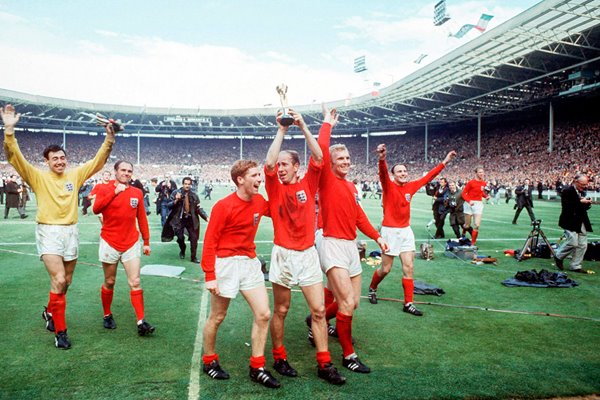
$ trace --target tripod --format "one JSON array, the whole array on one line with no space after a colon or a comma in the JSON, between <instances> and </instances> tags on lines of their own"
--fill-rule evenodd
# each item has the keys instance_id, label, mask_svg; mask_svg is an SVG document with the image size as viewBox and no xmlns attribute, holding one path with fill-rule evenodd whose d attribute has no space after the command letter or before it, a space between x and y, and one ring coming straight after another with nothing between
<instances>
[{"instance_id":1,"label":"tripod","mask_svg":"<svg viewBox=\"0 0 600 400\"><path fill-rule=\"evenodd\" d=\"M537 252L538 244L540 240L540 236L543 241L548 247L552 256L555 257L555 252L543 231L542 231L540 227L542 220L533 220L532 223L532 229L527 238L522 248L517 257L517 261L522 261L526 251L529 250L530 254L534 257Z\"/></svg>"}]
</instances>

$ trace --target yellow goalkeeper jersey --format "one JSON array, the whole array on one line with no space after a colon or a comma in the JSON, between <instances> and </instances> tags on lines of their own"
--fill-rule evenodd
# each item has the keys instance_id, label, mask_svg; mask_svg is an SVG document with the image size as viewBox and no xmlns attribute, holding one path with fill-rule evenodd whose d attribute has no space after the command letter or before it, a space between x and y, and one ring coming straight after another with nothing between
<instances>
[{"instance_id":1,"label":"yellow goalkeeper jersey","mask_svg":"<svg viewBox=\"0 0 600 400\"><path fill-rule=\"evenodd\" d=\"M110 155L114 141L107 137L93 159L75 168L66 170L63 174L57 174L49 170L45 171L37 168L30 164L23 156L14 135L5 135L4 148L9 162L29 185L35 194L38 209L36 219L39 224L60 225L71 225L78 222L78 192L83 183L102 168Z\"/></svg>"}]
</instances>

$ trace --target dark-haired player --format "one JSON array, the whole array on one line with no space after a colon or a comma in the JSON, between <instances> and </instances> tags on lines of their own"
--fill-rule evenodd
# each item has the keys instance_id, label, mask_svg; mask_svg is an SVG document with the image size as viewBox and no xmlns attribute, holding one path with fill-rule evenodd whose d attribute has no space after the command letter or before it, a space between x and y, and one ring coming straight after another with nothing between
<instances>
[{"instance_id":1,"label":"dark-haired player","mask_svg":"<svg viewBox=\"0 0 600 400\"><path fill-rule=\"evenodd\" d=\"M453 151L449 152L444 160L420 179L409 182L407 169L404 164L396 164L391 167L392 180L388 172L386 160L387 151L384 143L377 146L379 157L378 169L380 181L383 191L383 207L384 215L382 223L381 234L389 245L389 250L383 253L381 267L374 272L369 289L369 300L371 304L378 304L376 293L378 286L391 270L394 258L399 256L403 272L402 284L404 292L404 304L403 311L420 317L424 314L414 306L413 301L414 283L413 279L415 244L414 234L410 225L410 211L411 201L415 193L443 170L448 162L454 158L457 153Z\"/></svg>"},{"instance_id":2,"label":"dark-haired player","mask_svg":"<svg viewBox=\"0 0 600 400\"><path fill-rule=\"evenodd\" d=\"M48 306L42 314L48 330L55 332L55 346L60 349L69 349L71 345L67 332L65 313L66 307L66 294L72 279L78 256L78 192L80 187L104 165L108 158L115 140L115 131L112 124L105 124L106 138L93 159L73 169L67 170L67 154L61 146L55 145L48 146L43 153L44 159L49 168L48 171L39 170L26 161L21 152L14 134L20 115L15 113L14 107L10 104L0 109L0 115L4 124L4 147L8 160L36 194L38 209L36 219L36 238L38 253L45 266L50 277L50 290Z\"/></svg>"},{"instance_id":3,"label":"dark-haired player","mask_svg":"<svg viewBox=\"0 0 600 400\"><path fill-rule=\"evenodd\" d=\"M93 210L95 214L103 213L103 222L100 236L99 251L99 259L102 263L105 278L101 290L101 299L104 312L103 324L106 329L115 329L116 325L111 310L118 263L120 260L125 270L130 288L130 299L136 315L138 335L143 336L154 332L155 328L145 321L144 299L140 279L140 252L139 233L136 226L136 220L143 239L143 254L149 256L151 252L149 243L150 237L147 219L143 202L143 194L141 190L129 184L133 173L133 165L126 161L117 161L114 166L115 180L101 186L97 192Z\"/></svg>"},{"instance_id":4,"label":"dark-haired player","mask_svg":"<svg viewBox=\"0 0 600 400\"><path fill-rule=\"evenodd\" d=\"M266 387L277 388L281 385L265 368L266 363L264 354L271 313L260 261L256 256L254 239L262 216L269 215L269 204L258 192L262 180L261 171L256 162L248 160L237 160L231 170L231 177L237 188L235 192L220 200L214 205L205 235L201 264L202 268L205 273L205 287L211 294L211 309L203 331L204 339L203 371L213 379L228 379L230 375L221 368L216 350L216 338L219 327L226 315L231 300L241 293L251 308L254 318L251 334L250 378Z\"/></svg>"}]
</instances>

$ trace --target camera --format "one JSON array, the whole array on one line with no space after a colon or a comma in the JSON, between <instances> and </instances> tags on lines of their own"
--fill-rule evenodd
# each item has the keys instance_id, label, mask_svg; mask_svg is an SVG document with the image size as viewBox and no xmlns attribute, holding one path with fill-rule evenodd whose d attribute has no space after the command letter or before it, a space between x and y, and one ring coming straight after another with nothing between
<instances>
[{"instance_id":1,"label":"camera","mask_svg":"<svg viewBox=\"0 0 600 400\"><path fill-rule=\"evenodd\" d=\"M534 220L531 222L531 226L532 225L534 229L537 228L539 228L541 224L542 220L540 219L536 220Z\"/></svg>"},{"instance_id":2,"label":"camera","mask_svg":"<svg viewBox=\"0 0 600 400\"><path fill-rule=\"evenodd\" d=\"M455 198L449 198L444 201L444 205L445 207L450 209L453 210L456 208L457 203Z\"/></svg>"}]
</instances>

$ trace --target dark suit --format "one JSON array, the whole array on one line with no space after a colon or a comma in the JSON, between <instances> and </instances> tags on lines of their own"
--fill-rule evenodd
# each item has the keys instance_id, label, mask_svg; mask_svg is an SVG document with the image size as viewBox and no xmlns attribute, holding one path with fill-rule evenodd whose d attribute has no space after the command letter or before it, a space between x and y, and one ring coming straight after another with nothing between
<instances>
[{"instance_id":1,"label":"dark suit","mask_svg":"<svg viewBox=\"0 0 600 400\"><path fill-rule=\"evenodd\" d=\"M587 211L592 205L581 203L581 199L585 197L585 193L578 192L575 186L570 185L562 190L561 199L562 210L559 219L559 226L564 229L565 239L556 253L556 257L563 261L569 254L573 253L572 259L570 265L570 269L574 270L581 269L581 263L587 249L587 232L592 232L592 228Z\"/></svg>"},{"instance_id":2,"label":"dark suit","mask_svg":"<svg viewBox=\"0 0 600 400\"><path fill-rule=\"evenodd\" d=\"M8 218L10 208L16 208L21 218L25 218L26 216L21 207L20 198L19 186L15 181L10 181L5 184L6 201L5 206L4 220Z\"/></svg>"},{"instance_id":3,"label":"dark suit","mask_svg":"<svg viewBox=\"0 0 600 400\"><path fill-rule=\"evenodd\" d=\"M449 190L447 185L442 188L439 184L436 187L433 197L434 201L432 207L436 228L435 238L445 238L444 228L443 230L446 216L449 210L447 210L445 206L444 201L446 194Z\"/></svg>"},{"instance_id":4,"label":"dark suit","mask_svg":"<svg viewBox=\"0 0 600 400\"><path fill-rule=\"evenodd\" d=\"M163 229L161 239L163 242L172 240L174 236L177 236L177 242L179 246L181 259L184 257L186 248L184 232L187 232L190 244L191 261L197 260L197 247L200 229L199 217L207 221L208 217L204 211L200 207L200 201L198 195L190 190L186 192L182 189L177 189L171 195L167 207L171 209ZM189 212L184 212L185 196L188 196L189 202ZM177 193L181 194L181 199L176 200Z\"/></svg>"},{"instance_id":5,"label":"dark suit","mask_svg":"<svg viewBox=\"0 0 600 400\"><path fill-rule=\"evenodd\" d=\"M533 187L531 184L527 186L523 185L518 186L515 190L517 205L516 203L517 209L512 222L515 225L519 216L523 208L526 208L530 218L532 222L535 220L535 216L533 212L533 206L532 195Z\"/></svg>"},{"instance_id":6,"label":"dark suit","mask_svg":"<svg viewBox=\"0 0 600 400\"><path fill-rule=\"evenodd\" d=\"M445 195L444 201L444 205L449 212L449 221L452 228L457 238L461 238L461 233L460 228L464 225L465 221L463 210L464 199L462 197L462 190L456 190L453 194L449 189Z\"/></svg>"},{"instance_id":7,"label":"dark suit","mask_svg":"<svg viewBox=\"0 0 600 400\"><path fill-rule=\"evenodd\" d=\"M564 229L578 233L582 233L582 224L587 232L592 232L592 228L589 217L587 213L591 206L590 204L582 204L580 200L585 197L584 193L579 193L574 186L568 186L567 188L563 189L561 199L562 210L559 219L559 226Z\"/></svg>"}]
</instances>

